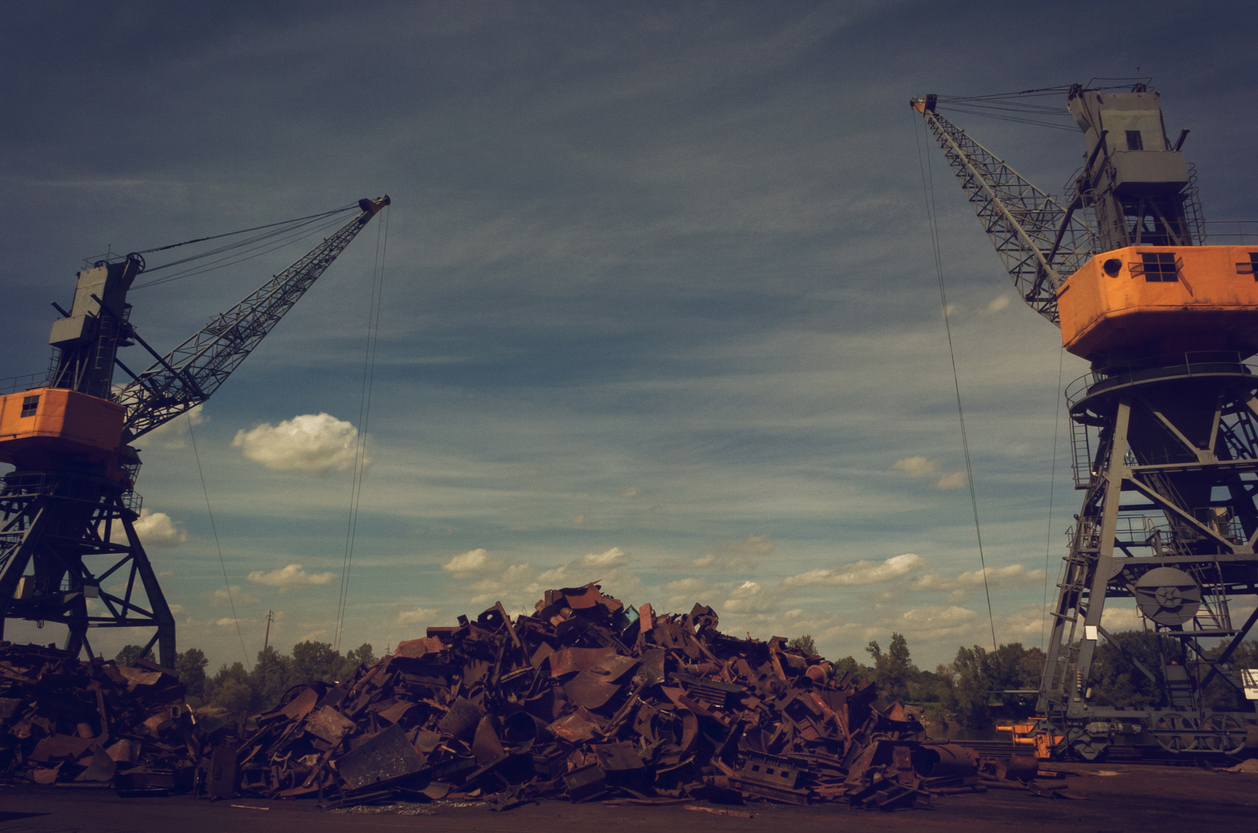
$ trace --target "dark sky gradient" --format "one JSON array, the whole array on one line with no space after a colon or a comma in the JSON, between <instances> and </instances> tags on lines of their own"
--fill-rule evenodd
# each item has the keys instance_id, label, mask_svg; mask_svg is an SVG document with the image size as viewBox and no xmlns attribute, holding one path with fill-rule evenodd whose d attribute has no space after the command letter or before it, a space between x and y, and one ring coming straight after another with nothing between
<instances>
[{"instance_id":1,"label":"dark sky gradient","mask_svg":"<svg viewBox=\"0 0 1258 833\"><path fill-rule=\"evenodd\" d=\"M1087 368L1058 350L1057 332L1019 303L961 192L906 103L924 92L966 96L1146 75L1162 93L1168 132L1187 127L1207 219L1255 219L1253 12L1246 3L832 3L277 3L39 2L0 8L0 218L7 256L0 264L4 377L44 369L52 300L66 305L83 258L142 249L333 208L388 192L394 200L207 406L195 436L248 653L258 650L267 609L280 616L272 637L284 649L302 638L331 639L339 583L300 583L342 568L350 473L267 469L231 444L239 432L319 413L357 423L372 265L387 221L385 295L370 424L372 466L364 488L343 643L387 646L495 602L528 609L544 587L603 579L607 592L668 610L711 604L730 633L814 635L825 653L843 656L899 630L927 668L988 634L968 489L951 487L963 469L952 376L926 220L921 164L929 162L985 544L999 639L1040 644L1046 563L1052 584L1075 503L1057 391ZM215 663L241 659L195 460L181 424L145 442L144 505L185 532L149 542L180 618L180 646L200 645ZM153 345L170 348L302 253L300 247L231 271L132 292L133 320ZM954 120L1043 189L1059 193L1081 163L1080 135L958 114ZM301 564L270 584L248 578Z\"/></svg>"}]
</instances>

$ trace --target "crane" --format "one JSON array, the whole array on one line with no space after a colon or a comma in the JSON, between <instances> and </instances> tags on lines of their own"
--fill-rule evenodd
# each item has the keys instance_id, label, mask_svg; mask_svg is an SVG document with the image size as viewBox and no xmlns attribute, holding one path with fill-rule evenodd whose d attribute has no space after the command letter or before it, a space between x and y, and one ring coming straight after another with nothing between
<instances>
[{"instance_id":1,"label":"crane","mask_svg":"<svg viewBox=\"0 0 1258 833\"><path fill-rule=\"evenodd\" d=\"M88 636L89 628L155 628L144 650L157 646L159 663L172 668L175 660L175 621L135 527L142 501L133 489L141 462L133 442L208 399L377 213L392 201L386 196L358 201L356 214L318 246L164 356L151 349L130 323L127 293L146 264L140 253L100 261L78 273L73 303L51 327L52 363L47 377L33 387L0 396L0 461L14 466L0 485L0 632L9 618L66 625L65 650L95 656ZM118 358L118 349L138 343L152 355L152 365L137 374ZM115 368L121 369L129 381L115 388Z\"/></svg>"},{"instance_id":2,"label":"crane","mask_svg":"<svg viewBox=\"0 0 1258 833\"><path fill-rule=\"evenodd\" d=\"M1138 82L1127 88L1065 87L1066 108L1083 135L1085 164L1062 201L1041 192L939 113L940 97L931 94L911 101L948 160L1021 295L1031 308L1060 327L1064 350L1090 361L1091 371L1066 389L1073 441L1075 486L1084 493L1058 584L1037 707L1039 720L1031 741L1044 753L1070 754L1094 761L1115 745L1157 748L1174 753L1239 753L1254 711L1211 707L1206 691L1217 680L1243 704L1242 684L1229 660L1258 620L1246 607L1258 600L1258 380L1252 358L1258 351L1258 247L1207 245L1194 177L1182 151L1187 129L1172 144L1165 131L1159 93ZM1159 635L1160 656L1155 664L1128 657L1161 696L1157 704L1141 709L1107 708L1093 703L1094 659L1101 640L1120 648L1102 618L1111 600L1133 600L1143 627Z\"/></svg>"}]
</instances>

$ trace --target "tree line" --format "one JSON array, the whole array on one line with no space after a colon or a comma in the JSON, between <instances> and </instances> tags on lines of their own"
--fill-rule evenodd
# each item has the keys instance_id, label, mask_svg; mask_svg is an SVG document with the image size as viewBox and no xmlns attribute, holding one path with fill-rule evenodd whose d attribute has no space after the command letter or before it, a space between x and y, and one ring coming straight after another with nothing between
<instances>
[{"instance_id":1,"label":"tree line","mask_svg":"<svg viewBox=\"0 0 1258 833\"><path fill-rule=\"evenodd\" d=\"M867 663L848 655L834 663L836 676L852 671L853 677L873 680L883 702L897 702L920 707L929 721L945 729L954 724L975 733L990 732L997 720L1024 718L1034 714L1046 654L1037 647L1024 648L1019 642L1000 645L993 651L978 645L959 647L952 662L937 665L933 672L915 666L905 636L894 632L885 652L876 640L866 645ZM1098 643L1091 674L1094 705L1133 708L1155 708L1163 698L1162 655L1165 648L1175 648L1173 637L1141 630L1113 633L1113 640ZM1218 676L1206 687L1205 707L1222 710L1252 710L1254 705ZM1230 658L1231 667L1258 667L1258 642L1248 641L1242 643ZM787 643L815 656L815 642L808 634Z\"/></svg>"},{"instance_id":2,"label":"tree line","mask_svg":"<svg viewBox=\"0 0 1258 833\"><path fill-rule=\"evenodd\" d=\"M1045 656L1041 649L1011 642L990 650L981 646L959 647L952 662L937 665L934 672L916 667L905 636L894 632L885 651L878 641L869 641L863 662L850 655L833 662L835 676L847 674L876 683L880 700L920 707L929 722L945 730L954 725L976 734L990 731L997 720L1026 717L1034 712ZM255 714L274 708L288 688L317 681L330 683L349 677L359 665L371 665L377 660L370 643L342 655L325 642L305 641L295 645L288 656L270 646L259 652L251 670L239 662L222 665L212 677L205 672L209 662L200 648L190 648L177 655L175 667L186 687L188 702L195 707L208 706L237 715ZM1164 635L1134 629L1113 634L1113 640L1099 643L1092 669L1093 701L1096 705L1142 708L1157 706L1164 690L1161 659ZM1245 711L1253 707L1223 680L1215 678L1206 691L1207 708ZM1229 660L1233 667L1258 667L1258 642L1243 642ZM819 656L813 636L805 634L787 643L811 656ZM142 655L143 648L128 644L115 658L120 665L129 665Z\"/></svg>"}]
</instances>

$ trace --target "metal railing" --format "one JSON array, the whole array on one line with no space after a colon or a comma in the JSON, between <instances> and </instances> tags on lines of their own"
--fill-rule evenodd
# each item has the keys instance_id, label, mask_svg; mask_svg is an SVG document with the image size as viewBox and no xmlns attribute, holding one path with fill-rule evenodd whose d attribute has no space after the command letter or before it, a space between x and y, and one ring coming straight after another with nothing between
<instances>
[{"instance_id":1,"label":"metal railing","mask_svg":"<svg viewBox=\"0 0 1258 833\"><path fill-rule=\"evenodd\" d=\"M1065 391L1068 407L1072 408L1081 400L1087 397L1098 384L1112 380L1140 381L1146 379L1154 379L1172 375L1179 376L1199 376L1216 374L1226 367L1240 366L1246 374L1258 376L1258 360L1250 359L1240 352L1232 351L1198 351L1184 354L1182 361L1172 362L1161 360L1110 366L1102 370L1093 370L1068 384Z\"/></svg>"},{"instance_id":2,"label":"metal railing","mask_svg":"<svg viewBox=\"0 0 1258 833\"><path fill-rule=\"evenodd\" d=\"M0 395L6 395L45 386L49 378L47 372L43 373L34 373L0 379Z\"/></svg>"}]
</instances>

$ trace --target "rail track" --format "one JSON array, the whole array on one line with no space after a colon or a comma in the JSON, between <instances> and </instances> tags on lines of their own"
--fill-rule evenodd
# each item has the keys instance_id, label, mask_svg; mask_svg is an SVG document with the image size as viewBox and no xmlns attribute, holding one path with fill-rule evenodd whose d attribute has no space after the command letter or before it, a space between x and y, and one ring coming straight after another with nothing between
<instances>
[{"instance_id":1,"label":"rail track","mask_svg":"<svg viewBox=\"0 0 1258 833\"><path fill-rule=\"evenodd\" d=\"M1246 750L1240 755L1215 754L1209 755L1191 752L1173 753L1158 747L1110 746L1096 763L1122 763L1172 767L1217 768L1232 765L1251 756L1252 750ZM982 757L1007 757L1013 754L1028 754L1029 750L1025 747L1019 747L1006 740L956 740L948 742L970 749Z\"/></svg>"}]
</instances>

